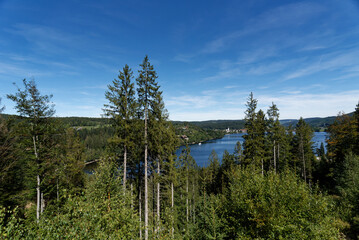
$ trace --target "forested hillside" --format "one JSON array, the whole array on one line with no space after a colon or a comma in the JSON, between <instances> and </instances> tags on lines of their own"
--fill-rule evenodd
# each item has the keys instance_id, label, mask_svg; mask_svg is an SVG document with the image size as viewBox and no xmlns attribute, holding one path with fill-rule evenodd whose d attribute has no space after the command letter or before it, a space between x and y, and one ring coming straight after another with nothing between
<instances>
[{"instance_id":1,"label":"forested hillside","mask_svg":"<svg viewBox=\"0 0 359 240\"><path fill-rule=\"evenodd\" d=\"M243 129L244 127L244 120L210 120L208 121L191 121L187 123L189 123L202 128L204 129L219 130L226 130L227 128L234 129ZM180 123L182 122L177 122Z\"/></svg>"},{"instance_id":2,"label":"forested hillside","mask_svg":"<svg viewBox=\"0 0 359 240\"><path fill-rule=\"evenodd\" d=\"M208 167L199 167L191 154L189 143L222 136L222 131L204 131L201 127L224 126L223 121L206 123L200 127L190 123L169 122L154 67L146 55L136 76L127 64L119 72L118 78L114 79L105 92L104 119L80 118L54 118L55 108L51 101L51 95L42 95L34 80L23 80L23 86L7 96L15 105L18 117L0 117L0 239L7 239L345 239L357 239L359 231L359 103L353 115L339 115L328 128L329 136L326 153L323 145L315 156L312 142L313 128L302 118L288 130L279 121L279 110L274 103L265 111L257 109L257 101L252 92L247 99L244 124L232 126L247 128L244 144L237 142L235 149L220 156L214 151L210 154ZM98 167L90 174L84 173L85 163L90 159L98 159ZM180 156L174 155L180 144L185 144Z\"/></svg>"}]
</instances>

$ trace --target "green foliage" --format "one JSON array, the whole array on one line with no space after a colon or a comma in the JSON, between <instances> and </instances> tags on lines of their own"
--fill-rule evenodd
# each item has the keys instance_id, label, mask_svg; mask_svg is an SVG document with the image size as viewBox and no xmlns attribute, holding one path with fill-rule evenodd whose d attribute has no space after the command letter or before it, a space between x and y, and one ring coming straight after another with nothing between
<instances>
[{"instance_id":1,"label":"green foliage","mask_svg":"<svg viewBox=\"0 0 359 240\"><path fill-rule=\"evenodd\" d=\"M301 181L293 174L289 172L278 174L271 172L264 176L252 168L239 168L231 174L231 184L228 192L226 195L226 202L222 210L226 222L225 227L229 239L244 237L254 239L262 238L265 239L340 239L340 233L341 221L335 217L332 201L315 190L310 190L306 184Z\"/></svg>"},{"instance_id":2,"label":"green foliage","mask_svg":"<svg viewBox=\"0 0 359 240\"><path fill-rule=\"evenodd\" d=\"M247 109L245 113L246 114L245 119L245 126L247 130L247 134L242 137L245 139L244 146L244 165L252 164L259 168L263 170L264 166L265 156L265 144L266 122L264 113L261 109L256 113L257 103L257 99L254 99L252 92L247 101Z\"/></svg>"},{"instance_id":3,"label":"green foliage","mask_svg":"<svg viewBox=\"0 0 359 240\"><path fill-rule=\"evenodd\" d=\"M20 209L16 208L12 210L9 208L1 207L0 205L0 239L24 239L26 236L25 231L22 220L19 216L19 210Z\"/></svg>"},{"instance_id":4,"label":"green foliage","mask_svg":"<svg viewBox=\"0 0 359 240\"><path fill-rule=\"evenodd\" d=\"M195 143L205 142L205 141L213 139L221 138L225 135L223 131L208 129L201 128L201 127L188 122L180 123L174 122L175 131L177 136L179 136L179 145L183 145L182 146L186 144L186 142L194 144ZM185 135L188 139L188 140L184 138Z\"/></svg>"},{"instance_id":5,"label":"green foliage","mask_svg":"<svg viewBox=\"0 0 359 240\"><path fill-rule=\"evenodd\" d=\"M350 223L349 235L353 237L359 236L359 157L352 153L348 153L345 157L343 164L343 170L338 177L338 184L337 188L341 196L340 207L340 212L344 219Z\"/></svg>"},{"instance_id":6,"label":"green foliage","mask_svg":"<svg viewBox=\"0 0 359 240\"><path fill-rule=\"evenodd\" d=\"M0 206L10 206L23 205L22 192L24 185L24 179L23 175L24 169L24 163L19 155L21 151L19 145L17 144L18 138L13 128L14 123L9 119L5 120L0 117Z\"/></svg>"},{"instance_id":7,"label":"green foliage","mask_svg":"<svg viewBox=\"0 0 359 240\"><path fill-rule=\"evenodd\" d=\"M279 111L274 102L267 112L268 119L262 110L257 111L257 102L252 93L248 97L245 125L248 131L243 146L238 142L232 155L226 150L220 160L215 150L210 154L208 167L199 168L190 153L188 142L199 142L223 136L222 128L242 128L235 120L232 127L225 121L216 121L201 123L170 123L154 69L146 55L136 80L138 99L135 99L132 70L126 65L105 94L110 103L106 105L105 113L111 118L112 126L107 125L108 119L71 118L58 120L52 117L54 110L50 102L51 96L41 96L33 81L24 81L25 90L18 89L17 94L7 96L14 101L21 118L4 120L0 118L0 204L8 208L0 208L0 239L136 239L144 232L153 239L342 239L341 230L354 239L359 233L359 160L358 156L359 130L359 103L353 116L342 116L330 127L329 154L325 154L324 145L318 150L319 161L315 161L311 141L313 131L302 118L297 122L294 135L291 127L286 131L279 121ZM321 193L316 185L312 185L312 172L314 180L327 181L338 195L335 203L332 198ZM41 218L35 221L35 210L38 215L41 205L34 205L36 187L41 188L46 206ZM83 171L86 160L101 160L92 174L84 175ZM176 146L186 144L178 159L174 154ZM36 175L41 176L41 183L37 186ZM141 209L141 219L135 209ZM183 136L180 144L177 136ZM142 224L144 214L147 223ZM207 126L205 131L198 126ZM142 207L145 202L145 215ZM128 159L127 165L121 163ZM69 125L77 127L65 128ZM339 210L334 207L336 202Z\"/></svg>"},{"instance_id":8,"label":"green foliage","mask_svg":"<svg viewBox=\"0 0 359 240\"><path fill-rule=\"evenodd\" d=\"M334 123L329 127L328 131L330 135L328 142L328 146L329 158L334 159L339 165L344 159L346 154L351 151L355 153L359 151L356 144L356 139L359 134L359 132L355 123L355 118L348 116L350 115L340 114L336 119Z\"/></svg>"},{"instance_id":9,"label":"green foliage","mask_svg":"<svg viewBox=\"0 0 359 240\"><path fill-rule=\"evenodd\" d=\"M197 230L194 239L217 239L215 240L225 239L226 234L223 230L225 227L225 223L223 217L221 214L220 209L223 208L222 203L224 199L219 194L218 196L211 194L206 199L202 198L200 204L200 211L198 215Z\"/></svg>"},{"instance_id":10,"label":"green foliage","mask_svg":"<svg viewBox=\"0 0 359 240\"><path fill-rule=\"evenodd\" d=\"M90 128L90 127L94 128L96 127L108 125L108 121L109 122L107 118L103 118L87 117L55 117L64 124L70 127L84 128L85 127Z\"/></svg>"},{"instance_id":11,"label":"green foliage","mask_svg":"<svg viewBox=\"0 0 359 240\"><path fill-rule=\"evenodd\" d=\"M307 183L311 183L312 177L312 167L314 159L313 146L312 137L313 139L313 132L309 125L301 117L296 126L295 131L294 142L293 146L294 154L294 161L298 164L297 166L299 170L301 175Z\"/></svg>"},{"instance_id":12,"label":"green foliage","mask_svg":"<svg viewBox=\"0 0 359 240\"><path fill-rule=\"evenodd\" d=\"M59 212L54 215L48 212L46 217L42 218L39 223L34 223L20 226L19 219L10 214L10 219L4 225L4 214L0 210L0 219L1 233L5 232L9 236L26 236L25 239L132 239L137 238L139 224L137 221L137 215L130 206L130 199L124 195L121 185L120 175L114 163L105 161L101 163L96 172L91 176L92 178L88 184L87 189L83 195L64 195L66 202ZM11 226L16 225L16 227Z\"/></svg>"},{"instance_id":13,"label":"green foliage","mask_svg":"<svg viewBox=\"0 0 359 240\"><path fill-rule=\"evenodd\" d=\"M190 124L201 128L205 130L226 130L227 128L239 130L244 128L244 124L245 124L244 120L209 120L207 121L193 121L185 122L175 121L174 124Z\"/></svg>"},{"instance_id":14,"label":"green foliage","mask_svg":"<svg viewBox=\"0 0 359 240\"><path fill-rule=\"evenodd\" d=\"M120 140L119 144L124 144L122 145L128 146L132 144L133 140L131 142L131 121L135 118L136 112L136 102L134 97L135 93L134 88L134 84L132 83L133 77L133 73L129 66L125 65L122 72L119 72L118 79L114 79L112 85L108 85L108 89L105 94L106 99L109 101L109 104L105 104L104 112L107 116L111 117L112 125L115 129L115 136Z\"/></svg>"}]
</instances>

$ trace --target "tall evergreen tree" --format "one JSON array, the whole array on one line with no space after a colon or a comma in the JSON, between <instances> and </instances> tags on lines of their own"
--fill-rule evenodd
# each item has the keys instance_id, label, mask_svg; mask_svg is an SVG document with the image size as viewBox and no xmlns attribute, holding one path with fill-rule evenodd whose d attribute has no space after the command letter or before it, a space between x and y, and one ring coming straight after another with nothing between
<instances>
[{"instance_id":1,"label":"tall evergreen tree","mask_svg":"<svg viewBox=\"0 0 359 240\"><path fill-rule=\"evenodd\" d=\"M187 143L186 145L182 150L181 154L179 157L180 164L180 168L182 172L185 183L184 182L185 189L184 193L185 197L185 211L186 215L184 223L186 224L185 234L188 235L190 230L189 228L190 220L190 207L191 209L190 203L193 196L193 190L191 194L190 188L189 190L191 183L191 180L193 182L194 169L195 169L197 165L194 159L191 155L191 150Z\"/></svg>"},{"instance_id":2,"label":"tall evergreen tree","mask_svg":"<svg viewBox=\"0 0 359 240\"><path fill-rule=\"evenodd\" d=\"M245 139L244 146L244 154L245 156L244 161L246 165L250 163L255 163L255 159L257 154L256 132L256 128L255 123L256 117L257 99L254 99L253 94L252 92L251 92L246 104L247 108L245 112L245 127L247 131L247 135L244 135L243 138Z\"/></svg>"},{"instance_id":3,"label":"tall evergreen tree","mask_svg":"<svg viewBox=\"0 0 359 240\"><path fill-rule=\"evenodd\" d=\"M302 117L301 117L298 122L296 126L295 131L296 132L294 137L296 150L296 155L298 162L301 162L301 173L305 181L311 184L312 174L312 161L314 160L314 156L312 144L313 132L309 125L304 121Z\"/></svg>"},{"instance_id":4,"label":"tall evergreen tree","mask_svg":"<svg viewBox=\"0 0 359 240\"><path fill-rule=\"evenodd\" d=\"M244 145L244 161L245 165L252 164L257 167L262 169L262 174L264 170L265 158L265 143L266 123L264 111L260 110L256 113L257 103L257 99L254 99L252 92L247 101L247 109L245 113L246 114L245 119L245 127L247 130L247 135L242 136L245 140Z\"/></svg>"},{"instance_id":5,"label":"tall evergreen tree","mask_svg":"<svg viewBox=\"0 0 359 240\"><path fill-rule=\"evenodd\" d=\"M262 175L264 174L265 166L267 162L266 150L266 131L267 129L265 115L263 111L261 110L260 109L256 115L255 124L255 140L256 148L255 161L256 165L260 164L261 166L262 171Z\"/></svg>"},{"instance_id":6,"label":"tall evergreen tree","mask_svg":"<svg viewBox=\"0 0 359 240\"><path fill-rule=\"evenodd\" d=\"M154 69L153 65L151 65L147 56L146 55L141 65L140 66L139 75L137 79L136 79L138 87L137 91L139 107L143 110L144 116L144 140L145 144L144 155L144 179L145 183L144 190L144 203L145 207L144 211L145 225L145 239L148 240L148 216L149 212L148 207L148 121L149 117L148 113L154 105L155 99L157 96L159 89L156 81L157 75Z\"/></svg>"},{"instance_id":7,"label":"tall evergreen tree","mask_svg":"<svg viewBox=\"0 0 359 240\"><path fill-rule=\"evenodd\" d=\"M41 165L44 161L42 155L46 149L42 149L41 146L45 145L47 135L48 127L47 127L51 117L55 114L54 106L51 103L52 95L41 95L36 85L34 80L28 81L24 78L23 82L25 89L21 90L18 86L17 93L7 95L8 98L15 102L15 108L22 118L23 116L27 124L27 130L32 139L33 147L33 154L36 166L36 176L37 182L36 186L37 194L37 204L36 217L38 221L40 217L40 212L44 205L41 202L42 195L41 180L44 170L44 166Z\"/></svg>"},{"instance_id":8,"label":"tall evergreen tree","mask_svg":"<svg viewBox=\"0 0 359 240\"><path fill-rule=\"evenodd\" d=\"M237 164L241 164L243 159L243 152L242 147L240 141L237 141L237 142L235 146L234 152L235 162Z\"/></svg>"},{"instance_id":9,"label":"tall evergreen tree","mask_svg":"<svg viewBox=\"0 0 359 240\"><path fill-rule=\"evenodd\" d=\"M163 102L162 95L162 91L158 91L155 97L151 103L151 108L149 112L148 134L149 152L149 157L154 160L152 163L154 165L153 168L156 169L156 173L154 175L154 179L156 183L156 216L157 214L156 223L156 233L159 228L160 220L161 204L160 200L161 190L161 182L162 178L161 173L161 168L166 161L174 154L176 148L177 142L177 138L171 123L168 120L168 114Z\"/></svg>"},{"instance_id":10,"label":"tall evergreen tree","mask_svg":"<svg viewBox=\"0 0 359 240\"><path fill-rule=\"evenodd\" d=\"M288 144L285 128L280 124L279 119L279 110L276 105L272 103L267 112L268 118L268 137L269 147L268 151L272 157L270 158L273 160L271 165L275 171L282 169L281 170L285 169L287 167L288 155Z\"/></svg>"},{"instance_id":11,"label":"tall evergreen tree","mask_svg":"<svg viewBox=\"0 0 359 240\"><path fill-rule=\"evenodd\" d=\"M134 146L133 133L132 129L131 129L134 125L134 120L136 113L136 103L135 98L134 83L132 83L133 77L133 73L127 64L126 64L122 71L119 72L118 78L113 80L112 85L108 85L108 89L105 94L105 96L109 103L104 105L105 107L104 111L107 116L111 117L113 127L115 128L115 136L111 140L111 142L117 145L120 145L123 150L123 187L125 192L126 188L127 170L127 163L128 149Z\"/></svg>"}]
</instances>

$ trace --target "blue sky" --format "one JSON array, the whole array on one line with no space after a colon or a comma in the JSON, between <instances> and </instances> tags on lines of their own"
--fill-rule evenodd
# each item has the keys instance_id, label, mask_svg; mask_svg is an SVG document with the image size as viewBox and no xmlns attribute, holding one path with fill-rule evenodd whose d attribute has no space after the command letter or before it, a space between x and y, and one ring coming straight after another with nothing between
<instances>
[{"instance_id":1,"label":"blue sky","mask_svg":"<svg viewBox=\"0 0 359 240\"><path fill-rule=\"evenodd\" d=\"M52 94L57 116L79 116L98 117L103 113L101 109L106 102L104 95L108 84L116 77L119 70L127 63L136 73L143 58L147 53L159 76L158 81L164 96L165 103L172 120L240 119L244 117L245 103L250 91L259 101L259 107L265 111L272 101L279 107L281 118L317 117L334 116L340 111L352 112L359 99L359 2L349 0L299 1L146 1L40 1L0 0L0 96L6 108L5 113L15 113L12 103L6 99L6 94L15 92L14 81L20 86L22 78L35 79L42 94Z\"/></svg>"}]
</instances>

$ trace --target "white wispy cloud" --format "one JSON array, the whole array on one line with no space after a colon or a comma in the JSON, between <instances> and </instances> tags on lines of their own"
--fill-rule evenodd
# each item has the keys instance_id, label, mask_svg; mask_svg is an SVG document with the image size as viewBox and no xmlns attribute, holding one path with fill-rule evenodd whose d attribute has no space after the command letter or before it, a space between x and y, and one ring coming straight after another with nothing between
<instances>
[{"instance_id":1,"label":"white wispy cloud","mask_svg":"<svg viewBox=\"0 0 359 240\"><path fill-rule=\"evenodd\" d=\"M21 78L27 78L37 76L44 76L51 75L51 72L38 69L31 68L29 67L25 67L19 64L3 62L0 62L0 74L6 75L9 76L13 76Z\"/></svg>"},{"instance_id":2,"label":"white wispy cloud","mask_svg":"<svg viewBox=\"0 0 359 240\"><path fill-rule=\"evenodd\" d=\"M267 95L259 95L257 96L260 106L264 107L268 106L273 102L277 105L280 110L281 119L290 118L309 117L320 117L335 116L338 112L343 111L348 113L354 111L355 106L359 99L359 90L354 90L352 91L345 91L327 94L307 94L298 92L298 93L293 92L274 97Z\"/></svg>"},{"instance_id":3,"label":"white wispy cloud","mask_svg":"<svg viewBox=\"0 0 359 240\"><path fill-rule=\"evenodd\" d=\"M308 22L315 16L316 16L321 12L325 11L324 5L320 5L312 2L300 2L298 3L292 3L277 7L254 17L248 20L244 28L238 29L216 38L206 43L204 47L199 50L195 53L188 55L183 54L182 56L188 56L184 59L187 61L199 55L217 53L229 49L232 45L237 43L240 39L264 31L291 26L298 26ZM175 59L182 60L179 54ZM248 61L249 57L243 60Z\"/></svg>"},{"instance_id":4,"label":"white wispy cloud","mask_svg":"<svg viewBox=\"0 0 359 240\"><path fill-rule=\"evenodd\" d=\"M212 98L214 97L206 95L202 96L198 96L184 95L183 96L179 96L171 97L165 101L166 105L166 106L185 107L190 107L196 109L198 109L210 107L216 104L217 102Z\"/></svg>"},{"instance_id":5,"label":"white wispy cloud","mask_svg":"<svg viewBox=\"0 0 359 240\"><path fill-rule=\"evenodd\" d=\"M254 97L258 100L258 109L262 109L266 112L269 106L274 102L280 110L280 119L297 119L300 117L320 117L335 116L338 112L343 111L347 113L354 111L355 106L359 100L359 90L335 92L336 93L316 93L310 94L299 91L284 91L284 90L271 95L254 93ZM171 120L205 120L228 119L244 119L245 105L248 97L248 93L241 92L233 93L228 92L228 96L221 99L217 97L224 94L229 89L223 89L223 91L219 92L211 97L207 96L197 97L199 96L184 96L165 101L170 113Z\"/></svg>"},{"instance_id":6,"label":"white wispy cloud","mask_svg":"<svg viewBox=\"0 0 359 240\"><path fill-rule=\"evenodd\" d=\"M351 71L353 67L357 66L359 63L358 55L359 56L359 48L353 48L355 49L350 49L346 51L338 51L323 55L319 57L315 57L311 60L308 59L303 67L297 69L285 75L282 79L282 81L285 81L310 75L319 72L326 70L327 71L331 71L339 69L341 71Z\"/></svg>"},{"instance_id":7,"label":"white wispy cloud","mask_svg":"<svg viewBox=\"0 0 359 240\"><path fill-rule=\"evenodd\" d=\"M21 23L23 24L17 24L12 27L7 29L9 33L21 36L26 39L28 43L32 45L34 51L39 51L43 54L56 54L58 55L62 53L72 51L67 47L83 43L85 41L79 37L79 36L50 27L45 26L41 25L27 24Z\"/></svg>"}]
</instances>

